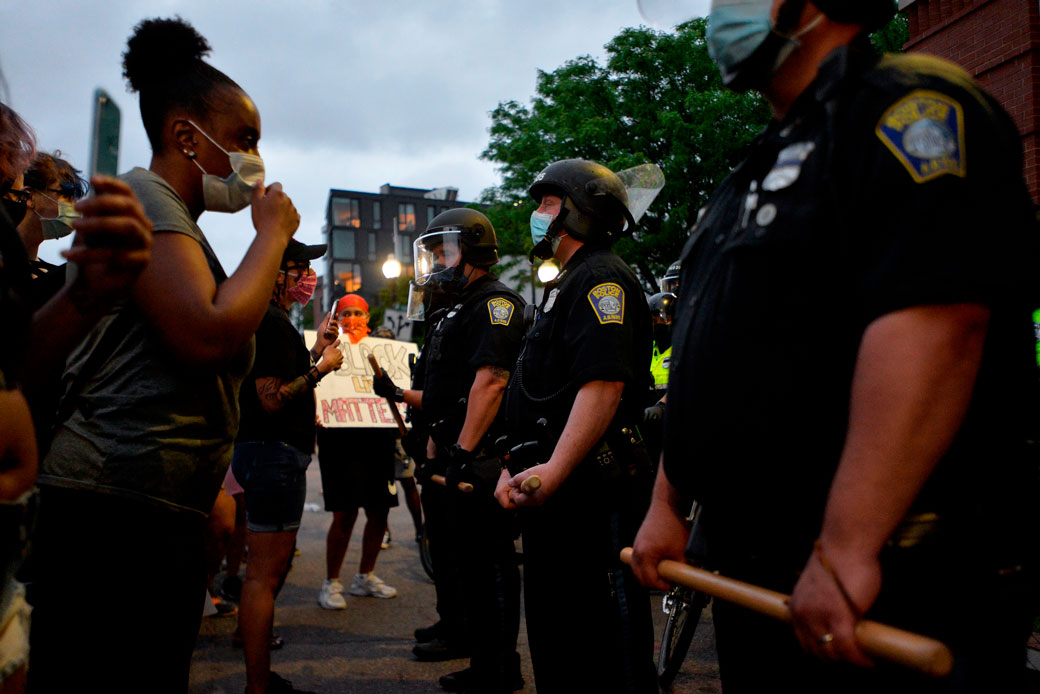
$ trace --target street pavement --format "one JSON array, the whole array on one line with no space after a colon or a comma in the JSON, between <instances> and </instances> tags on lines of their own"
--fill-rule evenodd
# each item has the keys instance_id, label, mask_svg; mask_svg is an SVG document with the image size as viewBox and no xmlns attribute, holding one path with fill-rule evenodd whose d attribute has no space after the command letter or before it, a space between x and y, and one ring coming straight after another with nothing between
<instances>
[{"instance_id":1,"label":"street pavement","mask_svg":"<svg viewBox=\"0 0 1040 694\"><path fill-rule=\"evenodd\" d=\"M390 512L393 546L380 554L375 573L399 592L393 600L347 596L347 610L327 611L318 607L317 596L324 578L325 534L332 515L323 511L305 511L297 541L301 554L295 558L293 568L276 603L275 632L285 639L285 647L272 653L272 670L293 682L295 687L325 694L344 692L370 694L390 692L439 693L438 676L467 667L466 659L433 664L417 662L411 652L414 629L436 622L433 585L421 567L411 519L402 499L401 505ZM203 622L192 663L189 691L193 694L230 694L244 691L245 673L242 651L230 646L236 618L206 617ZM717 694L720 690L710 609L702 617L686 661L671 690L679 694ZM341 574L346 587L357 570L364 516L361 511ZM535 692L524 623L518 640L526 692ZM324 508L320 490L320 477L316 461L308 470L307 504ZM560 628L573 630L574 638L596 638L564 614L560 616ZM650 597L658 640L664 625L660 594ZM580 586L567 586L561 576L561 590L574 590L576 600L580 598Z\"/></svg>"}]
</instances>

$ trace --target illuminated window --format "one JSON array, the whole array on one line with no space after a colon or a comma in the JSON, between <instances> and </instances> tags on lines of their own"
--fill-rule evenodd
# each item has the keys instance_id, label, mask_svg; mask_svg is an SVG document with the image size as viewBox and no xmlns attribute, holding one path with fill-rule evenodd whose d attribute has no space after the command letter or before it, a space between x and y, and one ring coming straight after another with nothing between
<instances>
[{"instance_id":1,"label":"illuminated window","mask_svg":"<svg viewBox=\"0 0 1040 694\"><path fill-rule=\"evenodd\" d=\"M357 199L334 198L331 203L332 209L332 217L333 225L337 227L360 227L359 202Z\"/></svg>"},{"instance_id":2,"label":"illuminated window","mask_svg":"<svg viewBox=\"0 0 1040 694\"><path fill-rule=\"evenodd\" d=\"M333 231L333 245L332 243L333 257L337 259L352 260L356 259L356 232L351 230L335 229Z\"/></svg>"},{"instance_id":3,"label":"illuminated window","mask_svg":"<svg viewBox=\"0 0 1040 694\"><path fill-rule=\"evenodd\" d=\"M371 228L376 229L381 229L381 201L373 201L373 216Z\"/></svg>"},{"instance_id":4,"label":"illuminated window","mask_svg":"<svg viewBox=\"0 0 1040 694\"><path fill-rule=\"evenodd\" d=\"M347 293L355 293L360 291L362 283L361 267L358 263L335 262L333 266L333 272L335 276L335 282L344 288Z\"/></svg>"},{"instance_id":5,"label":"illuminated window","mask_svg":"<svg viewBox=\"0 0 1040 694\"><path fill-rule=\"evenodd\" d=\"M416 228L415 205L410 203L408 204L398 204L398 232L410 231L414 231Z\"/></svg>"}]
</instances>

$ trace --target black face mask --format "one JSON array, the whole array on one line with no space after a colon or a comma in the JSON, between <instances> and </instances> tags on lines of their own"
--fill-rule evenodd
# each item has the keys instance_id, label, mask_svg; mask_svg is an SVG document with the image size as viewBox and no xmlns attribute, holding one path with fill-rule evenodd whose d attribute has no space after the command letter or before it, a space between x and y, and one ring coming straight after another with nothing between
<instances>
[{"instance_id":1,"label":"black face mask","mask_svg":"<svg viewBox=\"0 0 1040 694\"><path fill-rule=\"evenodd\" d=\"M652 325L653 333L653 338L654 342L657 347L659 352L665 352L671 345L671 325L661 323Z\"/></svg>"},{"instance_id":2,"label":"black face mask","mask_svg":"<svg viewBox=\"0 0 1040 694\"><path fill-rule=\"evenodd\" d=\"M452 294L462 290L467 283L468 279L465 275L461 263L450 268L442 265L435 265L427 283L432 288L435 293L441 293Z\"/></svg>"},{"instance_id":3,"label":"black face mask","mask_svg":"<svg viewBox=\"0 0 1040 694\"><path fill-rule=\"evenodd\" d=\"M27 203L9 199L4 197L0 202L2 202L4 210L7 215L11 220L14 226L18 226L21 222L27 212Z\"/></svg>"}]
</instances>

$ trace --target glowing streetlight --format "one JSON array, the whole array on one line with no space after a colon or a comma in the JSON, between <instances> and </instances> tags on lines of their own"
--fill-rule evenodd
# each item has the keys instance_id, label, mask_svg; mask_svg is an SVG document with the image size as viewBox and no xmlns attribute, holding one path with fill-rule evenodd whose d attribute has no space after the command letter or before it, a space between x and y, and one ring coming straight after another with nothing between
<instances>
[{"instance_id":1,"label":"glowing streetlight","mask_svg":"<svg viewBox=\"0 0 1040 694\"><path fill-rule=\"evenodd\" d=\"M394 279L399 277L401 273L401 265L392 253L388 255L387 259L382 266L382 273L386 279Z\"/></svg>"},{"instance_id":2,"label":"glowing streetlight","mask_svg":"<svg viewBox=\"0 0 1040 694\"><path fill-rule=\"evenodd\" d=\"M537 274L538 280L544 284L549 282L556 278L560 271L560 268L554 259L547 259L538 267Z\"/></svg>"}]
</instances>

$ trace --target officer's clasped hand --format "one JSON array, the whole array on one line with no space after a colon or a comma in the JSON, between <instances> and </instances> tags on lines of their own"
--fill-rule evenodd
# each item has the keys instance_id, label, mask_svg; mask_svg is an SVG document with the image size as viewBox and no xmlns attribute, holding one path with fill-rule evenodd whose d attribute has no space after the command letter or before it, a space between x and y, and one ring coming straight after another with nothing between
<instances>
[{"instance_id":1,"label":"officer's clasped hand","mask_svg":"<svg viewBox=\"0 0 1040 694\"><path fill-rule=\"evenodd\" d=\"M403 390L397 386L385 371L378 377L373 377L373 392L377 395L388 399L394 402L403 402Z\"/></svg>"},{"instance_id":2,"label":"officer's clasped hand","mask_svg":"<svg viewBox=\"0 0 1040 694\"><path fill-rule=\"evenodd\" d=\"M448 452L445 473L446 486L449 490L458 491L458 484L464 482L476 485L476 480L470 468L475 456L473 452L466 450L456 443Z\"/></svg>"},{"instance_id":3,"label":"officer's clasped hand","mask_svg":"<svg viewBox=\"0 0 1040 694\"><path fill-rule=\"evenodd\" d=\"M665 406L662 402L659 401L644 410L643 422L659 422L663 419Z\"/></svg>"}]
</instances>

